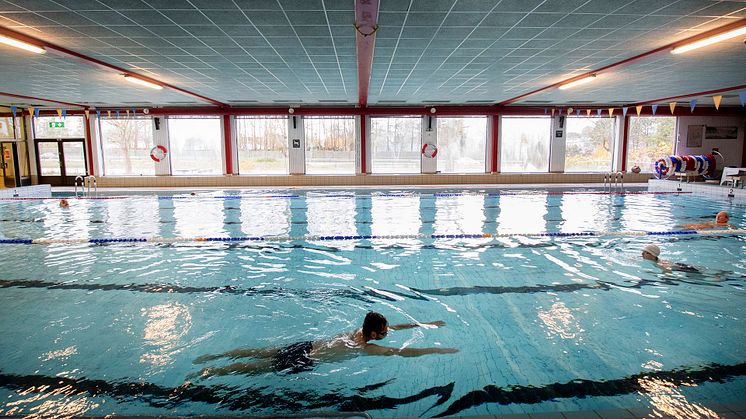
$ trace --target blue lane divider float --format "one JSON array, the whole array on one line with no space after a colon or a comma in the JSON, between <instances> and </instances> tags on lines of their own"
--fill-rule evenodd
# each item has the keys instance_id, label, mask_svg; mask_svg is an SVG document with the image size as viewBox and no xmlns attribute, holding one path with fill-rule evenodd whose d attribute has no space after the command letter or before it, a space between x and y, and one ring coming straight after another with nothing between
<instances>
[{"instance_id":1,"label":"blue lane divider float","mask_svg":"<svg viewBox=\"0 0 746 419\"><path fill-rule=\"evenodd\" d=\"M529 233L497 233L467 234L420 234L398 235L315 235L293 236L252 236L230 237L141 237L137 238L129 237L116 238L70 239L0 239L0 244L64 244L81 243L100 244L123 243L166 243L189 242L276 242L299 241L347 241L370 240L401 240L424 239L442 240L477 239L491 239L513 237L526 237L549 238L622 236L655 236L678 235L739 235L746 234L746 229L726 229L722 230L689 230L667 231L612 231L590 232L551 232Z\"/></svg>"}]
</instances>

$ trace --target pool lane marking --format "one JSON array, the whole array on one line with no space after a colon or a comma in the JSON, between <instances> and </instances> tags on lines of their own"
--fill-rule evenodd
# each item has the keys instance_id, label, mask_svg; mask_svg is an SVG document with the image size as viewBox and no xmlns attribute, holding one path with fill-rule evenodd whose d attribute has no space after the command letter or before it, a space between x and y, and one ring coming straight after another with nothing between
<instances>
[{"instance_id":1,"label":"pool lane marking","mask_svg":"<svg viewBox=\"0 0 746 419\"><path fill-rule=\"evenodd\" d=\"M746 234L746 229L728 229L726 230L688 230L666 231L615 231L593 232L554 232L532 233L490 233L468 234L423 234L401 235L315 235L293 236L253 236L231 237L138 237L80 239L0 239L0 244L60 244L85 243L98 244L121 243L166 243L189 242L276 242L299 241L346 241L369 240L397 240L430 239L436 240L447 239L487 239L517 237L548 238L579 237L628 236L673 236L696 235L733 235Z\"/></svg>"}]
</instances>

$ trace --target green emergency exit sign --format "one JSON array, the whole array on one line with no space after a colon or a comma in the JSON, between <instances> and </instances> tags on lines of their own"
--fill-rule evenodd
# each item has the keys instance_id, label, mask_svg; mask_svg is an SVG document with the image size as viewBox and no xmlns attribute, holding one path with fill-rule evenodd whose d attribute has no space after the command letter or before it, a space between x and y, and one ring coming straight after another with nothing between
<instances>
[{"instance_id":1,"label":"green emergency exit sign","mask_svg":"<svg viewBox=\"0 0 746 419\"><path fill-rule=\"evenodd\" d=\"M64 128L64 122L49 122L49 128Z\"/></svg>"}]
</instances>

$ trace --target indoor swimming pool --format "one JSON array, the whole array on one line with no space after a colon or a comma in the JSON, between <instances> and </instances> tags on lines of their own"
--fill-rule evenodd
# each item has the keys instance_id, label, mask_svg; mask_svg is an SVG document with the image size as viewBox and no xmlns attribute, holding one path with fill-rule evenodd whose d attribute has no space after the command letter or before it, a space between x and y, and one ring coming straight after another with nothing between
<instances>
[{"instance_id":1,"label":"indoor swimming pool","mask_svg":"<svg viewBox=\"0 0 746 419\"><path fill-rule=\"evenodd\" d=\"M559 192L454 188L446 189L226 190L137 194L70 200L69 208L60 208L59 199L0 200L0 415L237 415L318 412L366 412L374 417L427 417L644 408L663 416L716 417L717 405L743 402L746 389L746 234L661 234L681 230L680 224L712 221L718 211L728 211L733 229L746 229L746 207L743 203L666 193L605 194L592 189ZM201 368L230 365L231 359L194 364L196 357L243 348L269 348L322 339L359 328L367 311L382 312L391 324L442 321L444 326L391 331L378 344L396 348L456 348L459 352L411 357L354 355L332 362L318 362L304 371L198 377ZM641 258L642 248L656 243L663 258L687 268L667 270Z\"/></svg>"}]
</instances>

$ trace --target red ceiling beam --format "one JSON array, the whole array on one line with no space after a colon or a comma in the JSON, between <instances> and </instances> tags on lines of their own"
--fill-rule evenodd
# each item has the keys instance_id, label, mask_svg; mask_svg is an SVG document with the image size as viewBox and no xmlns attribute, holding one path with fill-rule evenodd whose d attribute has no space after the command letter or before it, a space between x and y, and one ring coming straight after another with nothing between
<instances>
[{"instance_id":1,"label":"red ceiling beam","mask_svg":"<svg viewBox=\"0 0 746 419\"><path fill-rule=\"evenodd\" d=\"M670 100L684 98L689 98L724 92L746 89L746 85L739 85L730 87L718 89L699 92L682 95L672 96L644 102L640 102L633 105L642 105L653 104Z\"/></svg>"},{"instance_id":2,"label":"red ceiling beam","mask_svg":"<svg viewBox=\"0 0 746 419\"><path fill-rule=\"evenodd\" d=\"M85 105L74 103L54 100L41 98L30 96L16 94L4 92L0 92L0 96L3 96L17 98L30 100L42 102L52 103L70 106L85 108L89 108Z\"/></svg>"},{"instance_id":3,"label":"red ceiling beam","mask_svg":"<svg viewBox=\"0 0 746 419\"><path fill-rule=\"evenodd\" d=\"M620 67L661 52L670 50L678 46L720 34L742 26L746 23L746 19L739 19L739 20L712 30L668 44L650 51L610 64L552 84L500 102L499 105L509 105L527 97L551 89L557 88L561 85L585 78L591 75L603 72L610 69Z\"/></svg>"},{"instance_id":4,"label":"red ceiling beam","mask_svg":"<svg viewBox=\"0 0 746 419\"><path fill-rule=\"evenodd\" d=\"M67 56L87 64L92 64L109 70L113 70L121 74L132 76L164 87L177 92L220 107L229 107L228 105L210 98L146 76L131 71L105 62L97 59L42 40L40 39L23 34L4 27L0 27L0 34L10 37L42 47L55 54Z\"/></svg>"},{"instance_id":5,"label":"red ceiling beam","mask_svg":"<svg viewBox=\"0 0 746 419\"><path fill-rule=\"evenodd\" d=\"M368 100L369 83L371 75L375 42L375 34L378 28L377 22L379 6L379 0L355 0L355 20L358 79L359 106L363 107L367 106Z\"/></svg>"}]
</instances>

